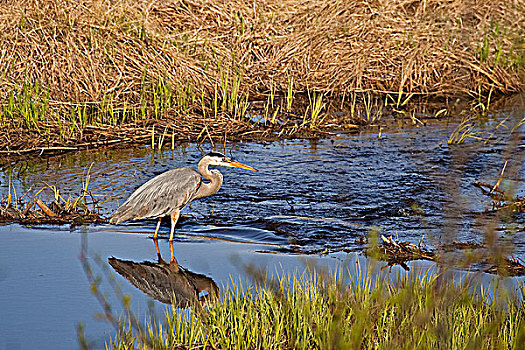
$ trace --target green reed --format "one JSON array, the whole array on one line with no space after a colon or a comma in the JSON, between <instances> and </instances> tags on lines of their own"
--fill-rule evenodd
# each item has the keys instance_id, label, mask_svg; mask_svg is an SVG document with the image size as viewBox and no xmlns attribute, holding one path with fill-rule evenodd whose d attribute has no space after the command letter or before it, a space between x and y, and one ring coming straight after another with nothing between
<instances>
[{"instance_id":1,"label":"green reed","mask_svg":"<svg viewBox=\"0 0 525 350\"><path fill-rule=\"evenodd\" d=\"M217 69L220 77L220 82L219 87L216 87L212 106L214 111L214 115L217 116L219 112L219 104L220 106L220 112L231 116L235 119L241 119L245 116L248 106L249 94L243 90L243 85L244 79L242 71L238 69L232 72L225 70L220 64Z\"/></svg>"},{"instance_id":2,"label":"green reed","mask_svg":"<svg viewBox=\"0 0 525 350\"><path fill-rule=\"evenodd\" d=\"M496 281L491 287L485 287L473 278L465 278L462 282L433 273L400 273L394 278L379 274L372 274L358 265L356 271L342 270L331 273L321 272L306 272L301 275L280 274L274 279L263 278L252 287L239 282L223 289L220 299L207 303L204 309L198 308L182 312L175 308L167 308L163 322L149 320L143 327L132 328L126 319L120 319L118 334L108 343L110 349L203 349L207 348L232 349L387 349L395 348L418 349L446 348L451 349L477 348L482 349L519 349L525 341L525 317L523 297L525 288L522 283L513 291L503 290Z\"/></svg>"},{"instance_id":3,"label":"green reed","mask_svg":"<svg viewBox=\"0 0 525 350\"><path fill-rule=\"evenodd\" d=\"M320 127L326 116L323 116L323 112L326 108L327 104L323 102L324 94L320 92L315 92L311 93L307 90L308 100L308 104L303 117L303 121L302 126L310 125L308 126L312 129L315 128Z\"/></svg>"},{"instance_id":4,"label":"green reed","mask_svg":"<svg viewBox=\"0 0 525 350\"><path fill-rule=\"evenodd\" d=\"M473 139L479 141L488 142L490 135L486 135L480 131L475 131L476 121L472 118L465 118L458 124L449 137L447 142L449 145L454 144L460 144L464 143L468 139Z\"/></svg>"},{"instance_id":5,"label":"green reed","mask_svg":"<svg viewBox=\"0 0 525 350\"><path fill-rule=\"evenodd\" d=\"M40 122L45 120L49 107L49 93L41 88L37 80L31 83L25 82L15 88L10 92L6 104L2 105L0 109L0 125L10 124L14 124L18 127L33 129L41 134Z\"/></svg>"}]
</instances>

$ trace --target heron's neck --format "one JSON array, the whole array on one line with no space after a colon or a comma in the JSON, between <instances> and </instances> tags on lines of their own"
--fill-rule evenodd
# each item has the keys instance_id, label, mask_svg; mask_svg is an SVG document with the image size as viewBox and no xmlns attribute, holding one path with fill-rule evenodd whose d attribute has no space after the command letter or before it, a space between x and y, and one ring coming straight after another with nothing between
<instances>
[{"instance_id":1,"label":"heron's neck","mask_svg":"<svg viewBox=\"0 0 525 350\"><path fill-rule=\"evenodd\" d=\"M215 169L211 170L208 168L209 162L203 159L199 162L198 167L199 173L206 179L211 181L208 183L202 183L196 195L196 199L205 197L210 196L216 193L220 188L222 184L223 180L223 176L219 171Z\"/></svg>"}]
</instances>

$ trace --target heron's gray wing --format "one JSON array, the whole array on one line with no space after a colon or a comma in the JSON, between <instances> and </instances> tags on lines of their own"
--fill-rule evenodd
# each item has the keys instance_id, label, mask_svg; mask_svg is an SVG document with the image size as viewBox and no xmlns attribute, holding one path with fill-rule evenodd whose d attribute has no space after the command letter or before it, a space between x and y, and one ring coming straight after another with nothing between
<instances>
[{"instance_id":1,"label":"heron's gray wing","mask_svg":"<svg viewBox=\"0 0 525 350\"><path fill-rule=\"evenodd\" d=\"M165 172L151 179L138 188L118 209L112 216L110 223L118 223L127 220L133 219L154 218L166 216L177 210L181 209L193 199L202 181L200 174L190 167L183 167Z\"/></svg>"}]
</instances>

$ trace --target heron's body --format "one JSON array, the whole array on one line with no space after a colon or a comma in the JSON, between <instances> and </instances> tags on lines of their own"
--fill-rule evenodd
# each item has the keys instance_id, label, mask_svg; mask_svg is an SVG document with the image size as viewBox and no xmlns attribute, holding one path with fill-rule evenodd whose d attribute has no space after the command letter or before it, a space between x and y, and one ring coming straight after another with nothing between
<instances>
[{"instance_id":1,"label":"heron's body","mask_svg":"<svg viewBox=\"0 0 525 350\"><path fill-rule=\"evenodd\" d=\"M201 174L189 167L183 167L165 172L151 179L138 188L114 214L110 222L116 224L129 220L135 220L151 218L162 218L184 208L188 203L197 198L199 190L203 190Z\"/></svg>"},{"instance_id":2,"label":"heron's body","mask_svg":"<svg viewBox=\"0 0 525 350\"><path fill-rule=\"evenodd\" d=\"M207 168L211 165L237 167L251 170L255 169L230 159L220 153L212 152L201 159L198 166L199 172L188 166L167 171L151 179L138 188L118 209L111 217L110 223L117 224L124 221L151 218L159 218L154 236L156 240L162 217L170 215L171 221L170 242L172 242L175 225L183 208L193 200L213 195L220 189L224 178L218 170ZM202 177L210 181L209 183L204 183Z\"/></svg>"}]
</instances>

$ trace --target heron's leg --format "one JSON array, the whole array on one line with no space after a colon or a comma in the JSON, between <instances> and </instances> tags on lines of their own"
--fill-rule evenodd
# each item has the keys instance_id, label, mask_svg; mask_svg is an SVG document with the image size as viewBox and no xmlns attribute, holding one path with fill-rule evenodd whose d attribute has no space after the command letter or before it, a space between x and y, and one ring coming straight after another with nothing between
<instances>
[{"instance_id":1,"label":"heron's leg","mask_svg":"<svg viewBox=\"0 0 525 350\"><path fill-rule=\"evenodd\" d=\"M158 235L158 232L161 224L162 218L163 217L159 218L156 228L153 238L156 239L157 239ZM157 251L158 253L158 248Z\"/></svg>"},{"instance_id":2,"label":"heron's leg","mask_svg":"<svg viewBox=\"0 0 525 350\"><path fill-rule=\"evenodd\" d=\"M180 211L178 210L176 211L175 211L170 215L171 219L171 226L169 242L173 241L173 238L175 226L178 220L180 215Z\"/></svg>"},{"instance_id":3,"label":"heron's leg","mask_svg":"<svg viewBox=\"0 0 525 350\"><path fill-rule=\"evenodd\" d=\"M175 226L177 222L180 215L180 211L178 210L176 211L175 211L170 215L171 219L171 225L170 236L169 240L171 257L170 260L170 264L174 264L174 265L178 266L177 259L176 261L173 249L173 238Z\"/></svg>"},{"instance_id":4,"label":"heron's leg","mask_svg":"<svg viewBox=\"0 0 525 350\"><path fill-rule=\"evenodd\" d=\"M175 258L173 248L173 241L169 241L171 257L170 260L170 266L179 268L177 267L179 266L177 260Z\"/></svg>"},{"instance_id":5,"label":"heron's leg","mask_svg":"<svg viewBox=\"0 0 525 350\"><path fill-rule=\"evenodd\" d=\"M160 264L161 256L158 244L158 239L155 237L153 238L157 254L157 256Z\"/></svg>"}]
</instances>

